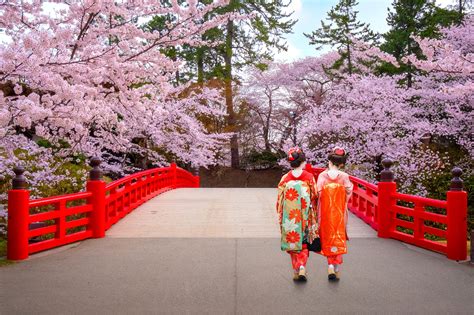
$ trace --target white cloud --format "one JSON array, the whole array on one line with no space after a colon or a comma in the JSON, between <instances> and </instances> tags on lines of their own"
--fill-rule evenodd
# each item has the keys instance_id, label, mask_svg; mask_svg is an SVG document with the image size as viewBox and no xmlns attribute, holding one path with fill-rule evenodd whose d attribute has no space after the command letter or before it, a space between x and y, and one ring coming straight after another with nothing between
<instances>
[{"instance_id":1,"label":"white cloud","mask_svg":"<svg viewBox=\"0 0 474 315\"><path fill-rule=\"evenodd\" d=\"M289 5L285 10L287 12L294 12L292 16L293 19L295 19L299 17L301 12L302 6L302 0L291 0L290 4Z\"/></svg>"},{"instance_id":2,"label":"white cloud","mask_svg":"<svg viewBox=\"0 0 474 315\"><path fill-rule=\"evenodd\" d=\"M278 61L284 61L286 62L293 61L302 57L302 51L294 46L290 41L287 42L288 46L288 47L287 51L283 51L276 54L275 55L275 60Z\"/></svg>"},{"instance_id":3,"label":"white cloud","mask_svg":"<svg viewBox=\"0 0 474 315\"><path fill-rule=\"evenodd\" d=\"M438 6L445 7L449 5L452 5L453 4L453 0L436 0L436 3Z\"/></svg>"}]
</instances>

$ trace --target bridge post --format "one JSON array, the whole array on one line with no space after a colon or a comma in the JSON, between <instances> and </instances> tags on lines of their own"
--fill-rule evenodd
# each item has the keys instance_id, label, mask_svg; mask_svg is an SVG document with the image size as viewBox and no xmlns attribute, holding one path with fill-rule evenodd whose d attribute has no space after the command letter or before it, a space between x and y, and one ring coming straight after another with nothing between
<instances>
[{"instance_id":1,"label":"bridge post","mask_svg":"<svg viewBox=\"0 0 474 315\"><path fill-rule=\"evenodd\" d=\"M91 226L94 239L95 238L100 238L105 237L105 221L106 217L105 206L105 183L102 179L102 172L100 169L101 160L98 158L92 158L90 162L90 166L92 166L87 184L87 191L92 193L92 196L90 202L92 204L91 221Z\"/></svg>"},{"instance_id":2,"label":"bridge post","mask_svg":"<svg viewBox=\"0 0 474 315\"><path fill-rule=\"evenodd\" d=\"M28 258L28 246L29 216L29 192L26 188L27 184L24 174L25 170L21 167L14 167L15 178L12 181L12 189L8 193L8 227L7 258L11 260L22 260Z\"/></svg>"},{"instance_id":3,"label":"bridge post","mask_svg":"<svg viewBox=\"0 0 474 315\"><path fill-rule=\"evenodd\" d=\"M199 171L199 167L197 167L196 166L195 171L193 175L195 176L193 176L195 181L195 188L199 188L200 186L200 180Z\"/></svg>"},{"instance_id":4,"label":"bridge post","mask_svg":"<svg viewBox=\"0 0 474 315\"><path fill-rule=\"evenodd\" d=\"M460 168L455 167L452 171L453 178L451 181L450 189L447 193L447 217L448 222L447 227L447 258L454 260L463 260L467 259L467 192L463 190L463 182L461 178L462 172Z\"/></svg>"},{"instance_id":5,"label":"bridge post","mask_svg":"<svg viewBox=\"0 0 474 315\"><path fill-rule=\"evenodd\" d=\"M176 163L172 162L170 166L172 179L172 186L175 190L177 187L177 167Z\"/></svg>"},{"instance_id":6,"label":"bridge post","mask_svg":"<svg viewBox=\"0 0 474 315\"><path fill-rule=\"evenodd\" d=\"M387 158L382 161L382 164L384 167L380 174L380 181L378 184L378 237L383 238L390 238L390 231L392 224L392 210L396 200L392 197L396 192L397 187L394 181L394 177L393 172L389 169L393 165L393 161Z\"/></svg>"}]
</instances>

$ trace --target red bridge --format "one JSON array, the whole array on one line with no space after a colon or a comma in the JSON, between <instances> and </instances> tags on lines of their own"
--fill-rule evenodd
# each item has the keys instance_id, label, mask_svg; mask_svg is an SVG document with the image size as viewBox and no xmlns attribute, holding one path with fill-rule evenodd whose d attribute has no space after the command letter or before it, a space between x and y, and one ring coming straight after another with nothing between
<instances>
[{"instance_id":1,"label":"red bridge","mask_svg":"<svg viewBox=\"0 0 474 315\"><path fill-rule=\"evenodd\" d=\"M185 187L199 187L199 178L173 164L169 167L146 170L107 184L101 180L100 161L94 158L91 162L92 169L86 192L46 198L30 200L22 169L14 169L17 176L13 181L13 190L9 191L8 206L9 211L8 224L8 259L15 260L26 259L29 254L89 238L101 238L112 225L146 201L168 190ZM354 187L353 195L349 203L349 210L372 227L380 238L392 238L430 250L442 253L452 260L467 260L467 193L463 190L461 176L462 172L458 167L453 170L453 179L446 200L438 200L399 193L390 168L393 162L385 160L380 182L376 185L355 177L351 177ZM324 169L314 168L308 164L307 169L317 177ZM53 234L55 236L38 242L30 243L30 239ZM50 222L44 227L30 229L30 225L39 222ZM433 241L433 236L446 240L446 242ZM414 207L407 207L411 203ZM436 223L430 225L425 222Z\"/></svg>"},{"instance_id":2,"label":"red bridge","mask_svg":"<svg viewBox=\"0 0 474 315\"><path fill-rule=\"evenodd\" d=\"M215 314L346 313L407 313L472 313L474 306L472 295L474 268L467 260L467 194L463 189L460 169L454 169L450 188L444 201L399 193L391 169L391 161L385 160L379 184L373 184L353 176L354 192L349 204L351 215L349 222L349 252L343 267L342 281L328 284L323 257L311 254L308 265L309 281L302 285L294 284L288 255L280 251L278 230L275 209L276 189L234 189L200 188L199 178L175 165L140 172L107 184L102 179L99 160L94 158L86 191L74 194L30 200L22 168L15 169L16 176L8 201L8 258L22 262L0 268L0 309L2 314L29 313L41 314L88 313L128 314L133 313ZM323 169L307 167L317 176Z\"/></svg>"}]
</instances>

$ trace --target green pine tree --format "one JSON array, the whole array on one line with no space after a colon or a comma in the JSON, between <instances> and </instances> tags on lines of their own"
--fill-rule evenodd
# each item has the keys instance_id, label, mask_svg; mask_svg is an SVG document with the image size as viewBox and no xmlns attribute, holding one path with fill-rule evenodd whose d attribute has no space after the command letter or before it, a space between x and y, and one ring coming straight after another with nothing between
<instances>
[{"instance_id":1,"label":"green pine tree","mask_svg":"<svg viewBox=\"0 0 474 315\"><path fill-rule=\"evenodd\" d=\"M293 26L297 21L290 19L291 13L284 12L290 3L283 0L231 0L228 6L223 9L223 12L233 12L243 14L252 14L254 18L234 21L229 19L224 29L225 39L225 44L221 52L224 59L224 69L225 95L227 112L228 116L227 123L231 131L237 131L237 119L233 102L233 96L234 68L239 69L246 65L253 65L264 67L264 62L272 59L272 54L274 50L286 50L286 43L283 37L286 34L291 32ZM231 138L231 164L233 168L239 168L239 155L237 134Z\"/></svg>"},{"instance_id":2,"label":"green pine tree","mask_svg":"<svg viewBox=\"0 0 474 315\"><path fill-rule=\"evenodd\" d=\"M162 52L173 58L175 57L186 61L186 67L177 76L177 82L195 80L200 83L212 78L222 79L224 83L227 114L227 132L237 132L238 118L236 114L233 102L233 89L236 81L235 71L247 65L254 65L265 68L265 62L271 59L275 50L286 50L286 42L283 35L291 32L292 28L296 21L291 19L291 13L286 10L292 0L230 0L229 5L217 9L208 15L235 13L253 16L245 19L228 20L226 24L207 31L202 38L216 43L221 41L220 45L193 47L186 46L169 48ZM231 153L232 167L239 168L238 138L235 134L231 139ZM159 16L152 20L146 27L149 31L158 31L164 29L166 20L173 17L163 17ZM199 0L203 5L210 4L213 0ZM169 0L161 0L165 3L169 3Z\"/></svg>"},{"instance_id":3,"label":"green pine tree","mask_svg":"<svg viewBox=\"0 0 474 315\"><path fill-rule=\"evenodd\" d=\"M358 3L356 0L340 0L338 4L329 11L327 19L329 23L321 22L321 27L310 34L303 34L310 39L310 44L316 46L316 49L320 49L325 46L335 47L342 56L335 66L337 67L347 62L347 70L350 75L355 71L353 56L352 57L353 38L369 43L375 43L379 35L370 30L370 26L357 20L358 11L354 10Z\"/></svg>"},{"instance_id":4,"label":"green pine tree","mask_svg":"<svg viewBox=\"0 0 474 315\"><path fill-rule=\"evenodd\" d=\"M420 58L424 58L421 51L413 36L419 36L425 38L435 38L440 35L439 30L440 27L445 27L460 21L462 14L455 10L444 9L436 6L432 0L395 0L392 5L392 9L389 9L387 22L391 29L382 36L386 40L381 46L382 50L391 54L396 58L400 65L399 69L389 64L384 64L379 70L384 73L395 74L404 74L405 78L402 83L406 84L410 88L413 83L413 75L418 71L409 63L404 63L402 58L413 54Z\"/></svg>"}]
</instances>

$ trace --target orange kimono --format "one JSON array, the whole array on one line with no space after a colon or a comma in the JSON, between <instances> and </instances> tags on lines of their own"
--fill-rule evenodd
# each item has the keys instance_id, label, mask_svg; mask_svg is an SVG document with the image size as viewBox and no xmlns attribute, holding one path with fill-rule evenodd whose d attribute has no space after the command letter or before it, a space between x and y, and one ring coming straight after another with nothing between
<instances>
[{"instance_id":1,"label":"orange kimono","mask_svg":"<svg viewBox=\"0 0 474 315\"><path fill-rule=\"evenodd\" d=\"M318 208L321 245L322 249L321 254L327 257L329 264L342 264L342 254L347 253L347 236L346 232L347 220L347 203L352 193L353 185L349 179L349 175L341 171L331 171L328 175L328 170L326 170L319 175L317 183L317 189L319 197Z\"/></svg>"}]
</instances>

